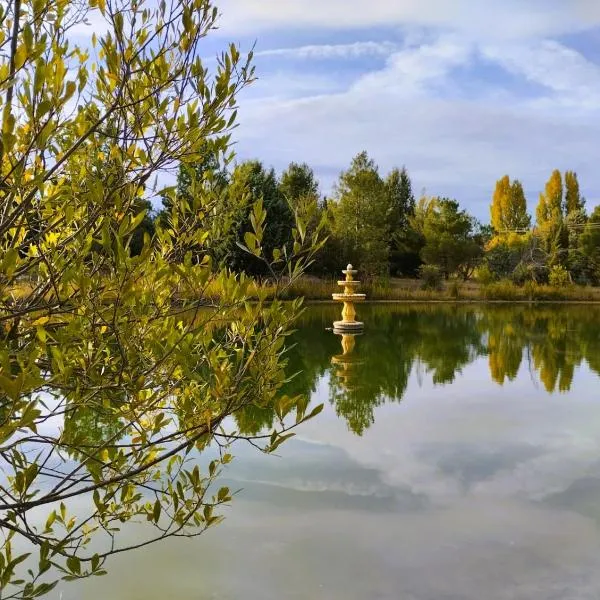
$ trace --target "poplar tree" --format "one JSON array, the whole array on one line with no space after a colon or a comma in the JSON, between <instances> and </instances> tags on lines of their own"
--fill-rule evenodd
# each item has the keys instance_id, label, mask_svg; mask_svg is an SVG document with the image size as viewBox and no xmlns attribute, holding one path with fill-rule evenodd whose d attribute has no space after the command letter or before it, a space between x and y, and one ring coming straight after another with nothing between
<instances>
[{"instance_id":1,"label":"poplar tree","mask_svg":"<svg viewBox=\"0 0 600 600\"><path fill-rule=\"evenodd\" d=\"M565 212L566 216L570 215L584 209L585 202L581 196L579 183L577 175L574 171L566 171L565 176Z\"/></svg>"},{"instance_id":2,"label":"poplar tree","mask_svg":"<svg viewBox=\"0 0 600 600\"><path fill-rule=\"evenodd\" d=\"M493 229L497 232L505 232L514 230L527 229L530 225L530 218L527 212L527 205L523 187L520 181L515 180L511 183L509 176L505 175L504 177L497 181L493 197L491 208L491 222Z\"/></svg>"}]
</instances>

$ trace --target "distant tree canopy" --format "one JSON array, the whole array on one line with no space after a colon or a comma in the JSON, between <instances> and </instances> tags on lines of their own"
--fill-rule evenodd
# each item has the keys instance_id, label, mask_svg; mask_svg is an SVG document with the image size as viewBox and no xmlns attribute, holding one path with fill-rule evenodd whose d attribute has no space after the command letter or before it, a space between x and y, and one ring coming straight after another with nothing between
<instances>
[{"instance_id":1,"label":"distant tree canopy","mask_svg":"<svg viewBox=\"0 0 600 600\"><path fill-rule=\"evenodd\" d=\"M546 281L552 268L560 266L566 268L572 280L581 283L600 283L596 252L592 248L594 226L583 236L588 220L577 174L572 171L553 171L538 201L535 226L527 209L527 201L522 183L506 174L496 182L490 207L490 225L481 224L468 214L455 199L423 196L416 200L408 170L404 167L392 169L383 176L374 160L364 151L356 155L347 169L340 174L331 197L322 198L314 171L307 163L292 162L278 177L274 169L266 169L258 160L237 164L230 172L218 168L217 186L227 198L229 188L238 190L233 194L236 198L247 196L249 202L262 199L267 212L269 223L264 246L267 253L276 245L289 245L289 235L293 214L299 207L309 218L308 232L320 226L328 239L308 271L316 275L336 276L343 265L352 262L360 268L364 277L416 277L422 265L434 265L446 277L470 278L481 267L488 269L493 279L510 278L520 284L530 279ZM249 211L240 205L231 233L214 254L217 263L248 274L267 275L262 266L243 250L243 233L249 225ZM189 194L190 180L180 176L178 188L180 194ZM203 162L197 168L198 174L203 172Z\"/></svg>"}]
</instances>

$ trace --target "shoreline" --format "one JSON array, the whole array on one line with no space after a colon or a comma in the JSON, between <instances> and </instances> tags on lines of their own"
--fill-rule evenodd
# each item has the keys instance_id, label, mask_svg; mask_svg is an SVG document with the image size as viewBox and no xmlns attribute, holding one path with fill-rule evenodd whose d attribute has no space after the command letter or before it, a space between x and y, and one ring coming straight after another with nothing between
<instances>
[{"instance_id":1,"label":"shoreline","mask_svg":"<svg viewBox=\"0 0 600 600\"><path fill-rule=\"evenodd\" d=\"M373 304L472 304L569 304L600 305L600 300L535 300L497 300L473 299L416 299L380 299L366 300L358 305ZM340 303L333 300L321 299L305 299L305 304L321 304L340 305ZM287 299L286 300L292 301L295 299Z\"/></svg>"}]
</instances>

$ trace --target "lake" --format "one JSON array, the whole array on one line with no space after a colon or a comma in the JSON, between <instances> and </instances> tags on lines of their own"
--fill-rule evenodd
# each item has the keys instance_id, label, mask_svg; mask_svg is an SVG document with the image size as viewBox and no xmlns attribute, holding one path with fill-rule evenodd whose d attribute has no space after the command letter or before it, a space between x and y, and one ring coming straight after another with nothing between
<instances>
[{"instance_id":1,"label":"lake","mask_svg":"<svg viewBox=\"0 0 600 600\"><path fill-rule=\"evenodd\" d=\"M50 597L123 600L208 599L391 599L424 600L597 599L600 579L600 306L589 306L441 305L365 305L358 313L366 325L364 335L343 339L327 329L339 314L339 306L309 306L290 342L289 373L301 372L288 384L288 394L309 393L312 404L325 403L323 413L297 430L297 436L280 447L276 456L263 455L247 444L238 444L222 482L238 492L223 524L196 539L172 541L113 558L106 576L76 584L60 583ZM274 415L258 408L237 417L249 432L269 425Z\"/></svg>"}]
</instances>

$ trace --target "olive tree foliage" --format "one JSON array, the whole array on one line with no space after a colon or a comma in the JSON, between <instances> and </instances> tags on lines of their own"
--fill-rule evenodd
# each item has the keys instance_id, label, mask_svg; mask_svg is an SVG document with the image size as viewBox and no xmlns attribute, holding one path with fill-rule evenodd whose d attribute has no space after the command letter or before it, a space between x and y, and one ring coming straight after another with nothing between
<instances>
[{"instance_id":1,"label":"olive tree foliage","mask_svg":"<svg viewBox=\"0 0 600 600\"><path fill-rule=\"evenodd\" d=\"M240 436L225 418L248 406L272 406L281 423L258 446L271 451L290 434L284 432L307 417L305 401L280 395L285 365L284 340L300 305L267 300L260 289L258 303L247 302L253 281L224 271L212 273L209 249L225 235L232 219L220 218L228 209L206 184L187 196L156 188L161 171L199 162L206 151L227 156L230 132L235 123L235 95L254 78L251 60L232 45L220 55L212 74L201 61L202 39L214 28L218 13L209 0L135 0L11 0L0 5L0 95L2 99L0 150L0 590L1 599L41 597L58 581L103 573L109 556L130 548L119 541L118 528L131 520L149 522L140 546L171 536L194 536L219 521L218 507L231 499L229 490L212 486L222 465L231 460L226 446ZM292 282L313 258L318 232L309 239L299 214L291 244L277 253L273 270ZM157 222L154 239L144 236L138 253L129 252L133 234L145 217L139 201L171 196L170 218ZM266 211L258 201L250 208L252 230L245 236L248 251L261 256ZM82 27L89 18L95 31L90 48L74 45L73 27ZM207 468L190 460L210 443L222 450ZM219 300L207 300L206 287L218 284Z\"/></svg>"}]
</instances>

